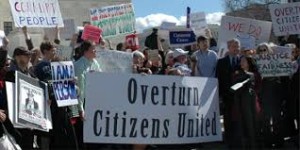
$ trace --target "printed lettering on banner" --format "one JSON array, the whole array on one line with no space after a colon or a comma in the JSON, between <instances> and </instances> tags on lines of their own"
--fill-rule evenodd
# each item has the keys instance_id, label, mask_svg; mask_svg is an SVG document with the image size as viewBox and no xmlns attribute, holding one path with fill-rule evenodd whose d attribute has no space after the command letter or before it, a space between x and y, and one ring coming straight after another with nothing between
<instances>
[{"instance_id":1,"label":"printed lettering on banner","mask_svg":"<svg viewBox=\"0 0 300 150\"><path fill-rule=\"evenodd\" d=\"M222 134L220 120L218 93L218 83L217 79L211 78L190 77L168 76L150 75L152 76L142 76L138 74L119 74L94 72L87 74L86 91L87 91L86 104L86 121L84 125L84 142L91 143L112 143L135 144L173 144L196 143L218 141L222 141Z\"/></svg>"}]
</instances>

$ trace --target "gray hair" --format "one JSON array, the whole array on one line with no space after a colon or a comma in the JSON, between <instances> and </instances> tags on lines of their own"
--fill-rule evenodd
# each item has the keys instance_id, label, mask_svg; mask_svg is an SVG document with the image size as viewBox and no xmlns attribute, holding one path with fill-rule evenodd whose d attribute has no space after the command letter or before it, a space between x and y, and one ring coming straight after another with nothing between
<instances>
[{"instance_id":1,"label":"gray hair","mask_svg":"<svg viewBox=\"0 0 300 150\"><path fill-rule=\"evenodd\" d=\"M145 55L141 52L137 50L133 52L133 56L134 58L137 57L141 58L145 58Z\"/></svg>"},{"instance_id":2,"label":"gray hair","mask_svg":"<svg viewBox=\"0 0 300 150\"><path fill-rule=\"evenodd\" d=\"M276 46L276 45L269 43L271 44L269 44L265 42L264 42L262 43L261 43L257 46L256 51L257 54L261 54L262 53L262 49L263 50L266 52L264 53L271 54L273 53L273 51L271 47L274 46ZM265 46L266 49L263 49Z\"/></svg>"},{"instance_id":3,"label":"gray hair","mask_svg":"<svg viewBox=\"0 0 300 150\"><path fill-rule=\"evenodd\" d=\"M227 41L227 45L229 48L229 45L232 45L230 44L237 43L240 47L241 43L240 45L240 40L236 38L234 38L232 39Z\"/></svg>"}]
</instances>

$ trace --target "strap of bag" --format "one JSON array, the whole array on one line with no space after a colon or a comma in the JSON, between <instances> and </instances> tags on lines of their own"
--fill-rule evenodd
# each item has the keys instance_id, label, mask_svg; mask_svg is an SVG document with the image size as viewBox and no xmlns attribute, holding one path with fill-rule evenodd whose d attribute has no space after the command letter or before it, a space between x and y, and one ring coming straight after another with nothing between
<instances>
[{"instance_id":1,"label":"strap of bag","mask_svg":"<svg viewBox=\"0 0 300 150\"><path fill-rule=\"evenodd\" d=\"M14 139L12 139L12 135L11 137L7 130L4 124L0 121L4 132L7 136L8 139L12 144L15 150L19 150L19 148L13 143L16 143Z\"/></svg>"}]
</instances>

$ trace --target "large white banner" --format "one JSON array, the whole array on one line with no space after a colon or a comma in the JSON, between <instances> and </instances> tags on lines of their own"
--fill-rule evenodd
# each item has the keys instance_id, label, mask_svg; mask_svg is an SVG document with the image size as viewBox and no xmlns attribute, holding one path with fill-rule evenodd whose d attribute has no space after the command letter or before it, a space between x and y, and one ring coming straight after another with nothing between
<instances>
[{"instance_id":1,"label":"large white banner","mask_svg":"<svg viewBox=\"0 0 300 150\"><path fill-rule=\"evenodd\" d=\"M132 53L119 51L115 50L97 50L96 54L96 58L101 67L102 71L105 72L122 73L120 72L127 73L132 73L133 60L131 59L133 58Z\"/></svg>"},{"instance_id":2,"label":"large white banner","mask_svg":"<svg viewBox=\"0 0 300 150\"><path fill-rule=\"evenodd\" d=\"M115 143L138 144L172 144L193 143L217 141L222 141L222 136L219 113L219 104L217 83L217 79L211 78L168 76L148 75L148 76L137 74L117 74L93 72L87 74L86 89L87 94L85 107L86 119L84 126L84 142L89 143Z\"/></svg>"},{"instance_id":3,"label":"large white banner","mask_svg":"<svg viewBox=\"0 0 300 150\"><path fill-rule=\"evenodd\" d=\"M98 8L94 8L90 9L90 13L91 21L92 25L96 26L102 29L103 31L102 36L105 37L109 37L124 34L133 33L135 30L135 21L134 12L132 4L123 4L119 5L109 6Z\"/></svg>"},{"instance_id":4,"label":"large white banner","mask_svg":"<svg viewBox=\"0 0 300 150\"><path fill-rule=\"evenodd\" d=\"M15 24L16 27L21 27L25 26L30 27L55 27L57 26L62 27L64 26L63 21L61 14L59 5L58 0L9 0L10 5L12 14Z\"/></svg>"},{"instance_id":5,"label":"large white banner","mask_svg":"<svg viewBox=\"0 0 300 150\"><path fill-rule=\"evenodd\" d=\"M227 50L227 41L233 38L237 38L241 40L241 48L255 48L255 46L263 42L268 42L271 31L272 22L249 19L237 17L227 16L223 16L221 21L221 25L219 29L218 45L219 49L219 56L222 57L224 56Z\"/></svg>"},{"instance_id":6,"label":"large white banner","mask_svg":"<svg viewBox=\"0 0 300 150\"><path fill-rule=\"evenodd\" d=\"M293 3L279 4L275 4L269 5L269 9L271 14L273 26L273 30L276 36L283 36L293 34L299 34L300 32L300 13L299 9L300 5L300 2L295 2Z\"/></svg>"},{"instance_id":7,"label":"large white banner","mask_svg":"<svg viewBox=\"0 0 300 150\"><path fill-rule=\"evenodd\" d=\"M257 55L255 57L258 68L260 73L262 77L267 77L284 76L288 76L292 74L294 70L294 68L293 64L291 60L291 48L287 47L277 46L276 47L272 47L272 48L274 52L273 54L269 54Z\"/></svg>"}]
</instances>

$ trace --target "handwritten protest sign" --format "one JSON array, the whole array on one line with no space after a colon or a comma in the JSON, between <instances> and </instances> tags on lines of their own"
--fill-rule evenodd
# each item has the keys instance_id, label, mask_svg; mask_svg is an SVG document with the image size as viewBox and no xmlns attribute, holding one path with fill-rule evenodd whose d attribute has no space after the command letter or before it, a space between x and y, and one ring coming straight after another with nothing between
<instances>
[{"instance_id":1,"label":"handwritten protest sign","mask_svg":"<svg viewBox=\"0 0 300 150\"><path fill-rule=\"evenodd\" d=\"M55 97L58 107L68 106L78 104L77 96L76 91L75 84L74 80L75 76L74 66L72 62L70 61L66 61L62 62L51 62L52 78L52 84Z\"/></svg>"},{"instance_id":2,"label":"handwritten protest sign","mask_svg":"<svg viewBox=\"0 0 300 150\"><path fill-rule=\"evenodd\" d=\"M50 108L47 101L48 99L48 90L46 84L38 80L28 77L28 76L17 71L16 74L16 83L15 90L11 90L8 92L12 92L16 93L15 97L9 97L14 99L14 106L9 108L14 108L9 112L13 112L13 118L12 122L18 126L21 126L27 128L33 128L39 130L48 132L52 127L51 122L49 125L49 110Z\"/></svg>"},{"instance_id":3,"label":"handwritten protest sign","mask_svg":"<svg viewBox=\"0 0 300 150\"><path fill-rule=\"evenodd\" d=\"M259 71L262 77L269 77L284 76L288 76L292 74L293 72L293 65L291 59L291 48L277 46L272 48L274 52L273 54L266 54L258 55L255 57Z\"/></svg>"},{"instance_id":4,"label":"handwritten protest sign","mask_svg":"<svg viewBox=\"0 0 300 150\"><path fill-rule=\"evenodd\" d=\"M9 0L10 6L11 6L11 10L14 21L16 27L21 27L25 26L30 27L53 27L57 26L62 27L64 26L63 21L61 14L59 5L58 0Z\"/></svg>"},{"instance_id":5,"label":"handwritten protest sign","mask_svg":"<svg viewBox=\"0 0 300 150\"><path fill-rule=\"evenodd\" d=\"M272 23L271 22L248 19L244 18L227 16L223 16L221 21L221 25L219 29L218 46L220 50L219 51L219 56L222 57L224 56L227 50L227 41L233 38L244 37L248 37L250 38L254 37L255 41L255 45L254 46L258 45L260 43L269 41L269 35L270 37Z\"/></svg>"},{"instance_id":6,"label":"handwritten protest sign","mask_svg":"<svg viewBox=\"0 0 300 150\"><path fill-rule=\"evenodd\" d=\"M204 12L200 12L196 13L191 13L190 15L191 27L194 31L194 32L202 34L205 34L205 29L207 29L208 28L206 20L206 16Z\"/></svg>"},{"instance_id":7,"label":"handwritten protest sign","mask_svg":"<svg viewBox=\"0 0 300 150\"><path fill-rule=\"evenodd\" d=\"M95 42L95 43L99 43L101 36L102 30L99 28L95 26L90 25L86 25L84 28L82 35L81 39L82 38L84 40L91 40Z\"/></svg>"},{"instance_id":8,"label":"handwritten protest sign","mask_svg":"<svg viewBox=\"0 0 300 150\"><path fill-rule=\"evenodd\" d=\"M276 36L282 36L292 34L299 34L300 32L300 12L299 10L300 6L300 2L292 2L294 3L279 4L275 4L269 5L269 8L271 15L273 26L273 30Z\"/></svg>"},{"instance_id":9,"label":"handwritten protest sign","mask_svg":"<svg viewBox=\"0 0 300 150\"><path fill-rule=\"evenodd\" d=\"M127 52L123 52L114 50L97 50L96 54L96 58L99 64L101 64L101 68L103 72L124 73L132 73L132 65L133 63L132 56L133 58L132 53Z\"/></svg>"},{"instance_id":10,"label":"handwritten protest sign","mask_svg":"<svg viewBox=\"0 0 300 150\"><path fill-rule=\"evenodd\" d=\"M132 4L120 4L122 5L117 5L98 8L94 8L90 9L90 13L91 21L92 25L96 26L102 29L103 33L102 34L104 38L129 33L131 33L135 31L135 21L134 12Z\"/></svg>"},{"instance_id":11,"label":"handwritten protest sign","mask_svg":"<svg viewBox=\"0 0 300 150\"><path fill-rule=\"evenodd\" d=\"M174 47L178 47L183 46L194 44L196 42L196 38L194 32L192 30L188 29L177 29L173 30L170 30L169 33L169 38L170 46Z\"/></svg>"},{"instance_id":12,"label":"handwritten protest sign","mask_svg":"<svg viewBox=\"0 0 300 150\"><path fill-rule=\"evenodd\" d=\"M101 73L96 72L87 74L86 90L87 92L86 109L86 121L84 125L84 142L93 143L115 143L138 144L172 144L195 143L218 141L222 141L222 134L220 121L217 79L211 78L190 77L164 76L153 75L149 76L143 76L136 74L121 74Z\"/></svg>"}]
</instances>

